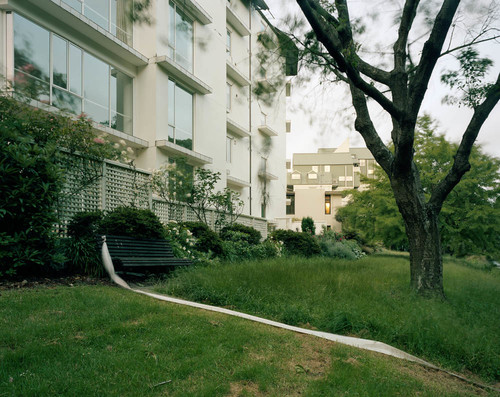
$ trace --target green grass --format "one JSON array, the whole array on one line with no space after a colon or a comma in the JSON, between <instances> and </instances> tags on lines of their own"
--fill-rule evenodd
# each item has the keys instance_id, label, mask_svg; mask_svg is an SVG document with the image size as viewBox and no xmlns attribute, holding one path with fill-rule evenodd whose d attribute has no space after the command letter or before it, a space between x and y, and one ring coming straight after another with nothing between
<instances>
[{"instance_id":1,"label":"green grass","mask_svg":"<svg viewBox=\"0 0 500 397\"><path fill-rule=\"evenodd\" d=\"M158 292L234 309L290 324L315 328L329 332L356 336L385 342L445 368L460 372L471 372L486 381L499 381L500 375L500 270L479 270L462 262L447 260L444 265L445 301L423 298L414 294L409 288L409 260L403 256L374 255L358 261L346 261L321 258L317 259L288 258L190 269L179 272L155 288Z\"/></svg>"},{"instance_id":2,"label":"green grass","mask_svg":"<svg viewBox=\"0 0 500 397\"><path fill-rule=\"evenodd\" d=\"M371 396L460 396L483 395L487 393L455 379L408 362L356 349L223 315L165 303L118 288L98 286L79 286L2 291L0 297L0 396L241 396L321 396L344 395Z\"/></svg>"}]
</instances>

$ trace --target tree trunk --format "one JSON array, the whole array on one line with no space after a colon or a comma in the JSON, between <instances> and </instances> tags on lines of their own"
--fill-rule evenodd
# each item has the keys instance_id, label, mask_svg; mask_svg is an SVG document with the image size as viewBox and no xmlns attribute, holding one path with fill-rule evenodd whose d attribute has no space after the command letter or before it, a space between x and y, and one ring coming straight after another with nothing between
<instances>
[{"instance_id":1,"label":"tree trunk","mask_svg":"<svg viewBox=\"0 0 500 397\"><path fill-rule=\"evenodd\" d=\"M405 221L407 234L409 242L410 258L410 273L411 287L420 294L427 295L436 295L444 298L443 279L443 269L440 234L438 223L438 215L428 210L427 213L419 214L412 219Z\"/></svg>"},{"instance_id":2,"label":"tree trunk","mask_svg":"<svg viewBox=\"0 0 500 397\"><path fill-rule=\"evenodd\" d=\"M393 178L391 183L399 210L404 219L406 232L409 241L411 286L418 294L444 297L443 280L443 270L441 242L438 220L439 211L430 208L426 203L419 181L417 172L414 168L406 175Z\"/></svg>"}]
</instances>

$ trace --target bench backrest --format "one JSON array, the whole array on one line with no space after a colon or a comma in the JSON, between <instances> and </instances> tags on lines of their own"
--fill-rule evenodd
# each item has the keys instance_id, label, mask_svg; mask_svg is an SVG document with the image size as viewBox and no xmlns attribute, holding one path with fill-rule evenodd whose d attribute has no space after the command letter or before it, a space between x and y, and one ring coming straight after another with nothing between
<instances>
[{"instance_id":1,"label":"bench backrest","mask_svg":"<svg viewBox=\"0 0 500 397\"><path fill-rule=\"evenodd\" d=\"M156 258L160 257L167 258L174 258L174 256L172 248L168 242L164 240L138 239L134 237L117 236L107 235L106 238L107 247L112 258L142 257L143 258Z\"/></svg>"}]
</instances>

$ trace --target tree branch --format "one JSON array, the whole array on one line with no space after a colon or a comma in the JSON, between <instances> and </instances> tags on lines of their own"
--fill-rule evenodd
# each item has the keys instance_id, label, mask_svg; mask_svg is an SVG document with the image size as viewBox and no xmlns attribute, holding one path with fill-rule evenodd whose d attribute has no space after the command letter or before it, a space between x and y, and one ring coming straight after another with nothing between
<instances>
[{"instance_id":1,"label":"tree branch","mask_svg":"<svg viewBox=\"0 0 500 397\"><path fill-rule=\"evenodd\" d=\"M371 120L366 99L364 93L351 82L349 82L353 103L356 113L355 128L362 136L368 148L374 156L376 160L379 164L389 176L392 174L393 155L380 138Z\"/></svg>"},{"instance_id":2,"label":"tree branch","mask_svg":"<svg viewBox=\"0 0 500 397\"><path fill-rule=\"evenodd\" d=\"M500 75L499 73L496 83L491 87L487 96L483 102L475 108L473 116L463 135L462 140L457 150L452 167L445 177L434 189L428 204L430 208L438 212L440 211L444 201L453 188L459 183L462 177L470 168L469 157L474 143L482 126L500 99Z\"/></svg>"},{"instance_id":3,"label":"tree branch","mask_svg":"<svg viewBox=\"0 0 500 397\"><path fill-rule=\"evenodd\" d=\"M453 19L459 4L461 0L444 0L441 8L436 18L429 38L424 45L421 58L416 70L415 74L410 83L409 89L410 95L410 101L408 109L410 110L412 118L416 120L426 91L428 86L428 83L434 69Z\"/></svg>"},{"instance_id":4,"label":"tree branch","mask_svg":"<svg viewBox=\"0 0 500 397\"><path fill-rule=\"evenodd\" d=\"M346 48L342 45L338 32L332 24L328 24L315 9L320 6L317 0L296 0L314 31L318 39L325 47L337 64L340 71L345 73L354 85L378 102L386 111L394 117L399 117L401 112L391 101L372 85L363 80L359 74L358 65L354 66L355 57L350 61L346 59L345 52L351 57L355 54L353 46Z\"/></svg>"},{"instance_id":5,"label":"tree branch","mask_svg":"<svg viewBox=\"0 0 500 397\"><path fill-rule=\"evenodd\" d=\"M406 63L406 47L410 30L416 15L416 11L419 4L419 0L409 0L405 3L402 15L402 19L399 27L398 34L398 38L394 45L394 70L399 71L404 71Z\"/></svg>"}]
</instances>

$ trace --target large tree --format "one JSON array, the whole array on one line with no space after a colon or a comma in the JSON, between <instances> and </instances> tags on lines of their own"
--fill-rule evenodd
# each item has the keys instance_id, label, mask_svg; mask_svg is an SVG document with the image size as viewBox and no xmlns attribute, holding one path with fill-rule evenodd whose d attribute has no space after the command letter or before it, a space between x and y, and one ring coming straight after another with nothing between
<instances>
[{"instance_id":1,"label":"large tree","mask_svg":"<svg viewBox=\"0 0 500 397\"><path fill-rule=\"evenodd\" d=\"M469 161L472 166L446 200L439 217L443 248L444 252L459 256L482 254L497 259L500 253L500 160L482 152L480 147L473 147ZM356 233L367 242L374 243L382 242L387 248L398 249L408 249L408 240L404 231L404 222L397 208L388 176L378 167L373 178L364 178L368 189L350 191L351 199L348 205L339 209L335 217L342 222L343 231ZM448 172L458 145L447 141L444 136L438 133L436 125L429 116L419 117L415 138L415 160L420 172L424 194L428 195L431 190Z\"/></svg>"},{"instance_id":2,"label":"large tree","mask_svg":"<svg viewBox=\"0 0 500 397\"><path fill-rule=\"evenodd\" d=\"M415 130L417 120L433 72L440 57L455 50L448 44L460 0L446 0L438 2L435 14L428 7L431 2L422 2L415 0L406 0L401 7L389 67L381 67L375 62L369 62L362 58L361 46L354 37L360 30L355 21L350 18L348 0L296 0L311 29L301 36L297 32L292 33L309 64L316 63L322 66L324 75L329 74L348 86L356 116L354 125L378 163L387 175L399 210L403 218L409 244L411 285L418 293L444 295L441 239L438 218L446 198L470 168L469 157L474 143L483 124L500 99L500 74L492 84L482 86L481 81L490 62L480 59L476 51L469 51L472 44L491 38L488 25L477 35L457 46L456 50L462 50L460 63L463 73L448 73L445 79L449 84L466 91L463 102L473 107L473 114L468 125L463 129L463 136L454 156L453 163L446 175L434 184L428 194L424 194L418 168L414 160ZM391 134L393 151L383 142L369 111L368 99L374 100L389 115L392 122ZM411 53L412 41L410 35L420 11L424 12L429 29L426 35L426 41L417 53ZM366 12L380 4L365 2Z\"/></svg>"}]
</instances>

